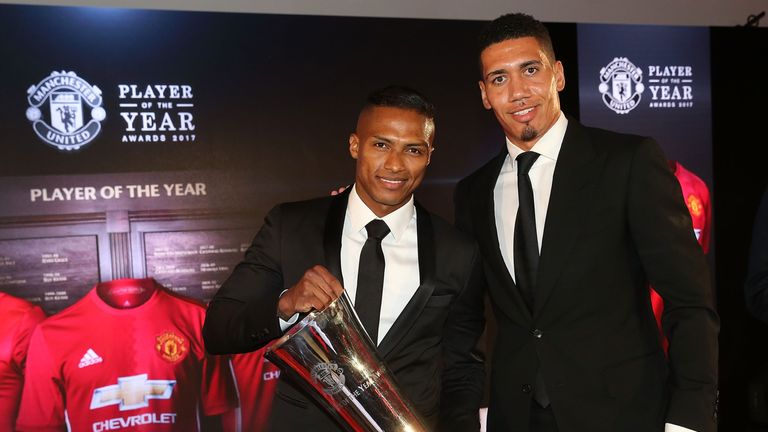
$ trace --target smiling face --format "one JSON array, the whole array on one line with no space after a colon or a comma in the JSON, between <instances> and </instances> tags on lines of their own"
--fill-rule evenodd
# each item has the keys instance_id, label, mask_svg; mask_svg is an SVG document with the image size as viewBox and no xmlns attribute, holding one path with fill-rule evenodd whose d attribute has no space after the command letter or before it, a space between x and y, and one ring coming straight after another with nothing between
<instances>
[{"instance_id":1,"label":"smiling face","mask_svg":"<svg viewBox=\"0 0 768 432\"><path fill-rule=\"evenodd\" d=\"M357 160L355 178L356 189L361 199L378 217L382 217L403 206L410 198L414 191L422 181L433 150L434 122L416 111L392 107L373 106L365 109L360 115L356 131L349 136L349 148L351 156Z\"/></svg>"},{"instance_id":2,"label":"smiling face","mask_svg":"<svg viewBox=\"0 0 768 432\"><path fill-rule=\"evenodd\" d=\"M549 58L535 37L522 37L493 44L484 49L480 56L482 68L482 79L479 83L483 104L486 109L492 110L510 141L523 150L529 150L545 132L549 130L559 117L560 107L558 92L564 88L565 83L562 64Z\"/></svg>"}]
</instances>

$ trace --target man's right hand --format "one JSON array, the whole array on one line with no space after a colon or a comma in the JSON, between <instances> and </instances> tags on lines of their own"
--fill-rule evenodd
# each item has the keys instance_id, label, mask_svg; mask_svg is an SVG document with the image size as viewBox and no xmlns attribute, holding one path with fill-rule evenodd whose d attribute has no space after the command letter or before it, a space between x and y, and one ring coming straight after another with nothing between
<instances>
[{"instance_id":1,"label":"man's right hand","mask_svg":"<svg viewBox=\"0 0 768 432\"><path fill-rule=\"evenodd\" d=\"M278 313L280 318L287 321L297 313L304 313L313 310L322 310L343 293L343 288L340 282L324 267L320 265L316 265L307 270L299 281L282 295L278 303Z\"/></svg>"}]
</instances>

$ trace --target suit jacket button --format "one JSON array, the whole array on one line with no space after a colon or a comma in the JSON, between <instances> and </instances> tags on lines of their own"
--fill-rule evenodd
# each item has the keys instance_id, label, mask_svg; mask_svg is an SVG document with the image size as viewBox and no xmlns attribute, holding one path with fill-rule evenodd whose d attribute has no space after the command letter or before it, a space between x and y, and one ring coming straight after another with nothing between
<instances>
[{"instance_id":1,"label":"suit jacket button","mask_svg":"<svg viewBox=\"0 0 768 432\"><path fill-rule=\"evenodd\" d=\"M543 337L543 331L542 331L539 329L533 329L531 332L531 333L535 338L540 339Z\"/></svg>"},{"instance_id":2,"label":"suit jacket button","mask_svg":"<svg viewBox=\"0 0 768 432\"><path fill-rule=\"evenodd\" d=\"M530 393L532 390L532 386L529 384L523 384L521 389L523 393Z\"/></svg>"}]
</instances>

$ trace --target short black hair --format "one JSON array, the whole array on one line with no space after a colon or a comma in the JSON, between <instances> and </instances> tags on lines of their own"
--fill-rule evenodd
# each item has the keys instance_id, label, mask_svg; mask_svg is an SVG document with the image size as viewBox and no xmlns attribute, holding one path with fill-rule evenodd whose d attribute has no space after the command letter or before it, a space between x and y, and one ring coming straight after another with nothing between
<instances>
[{"instance_id":1,"label":"short black hair","mask_svg":"<svg viewBox=\"0 0 768 432\"><path fill-rule=\"evenodd\" d=\"M534 37L552 62L556 60L555 54L550 35L545 25L530 15L522 13L509 13L501 16L490 22L484 27L479 36L478 41L479 48L478 53L480 53L491 45L508 40L526 37Z\"/></svg>"},{"instance_id":2,"label":"short black hair","mask_svg":"<svg viewBox=\"0 0 768 432\"><path fill-rule=\"evenodd\" d=\"M391 85L374 91L369 94L362 111L372 107L392 107L415 111L429 119L433 120L435 116L435 106L425 98L422 94L411 88L403 86Z\"/></svg>"}]
</instances>

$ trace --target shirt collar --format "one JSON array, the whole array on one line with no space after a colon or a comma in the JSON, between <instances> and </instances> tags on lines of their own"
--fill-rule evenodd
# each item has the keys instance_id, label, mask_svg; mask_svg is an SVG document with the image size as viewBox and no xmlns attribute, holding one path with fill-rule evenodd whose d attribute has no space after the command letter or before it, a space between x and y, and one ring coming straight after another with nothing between
<instances>
[{"instance_id":1,"label":"shirt collar","mask_svg":"<svg viewBox=\"0 0 768 432\"><path fill-rule=\"evenodd\" d=\"M381 219L385 221L396 241L398 241L404 233L412 219L415 219L416 215L413 194L410 198L409 201L398 209L381 218L377 217L373 211L364 203L358 194L356 189L356 185L353 185L349 198L347 207L347 211L352 227L355 232L365 231L365 226L371 221L375 219Z\"/></svg>"},{"instance_id":2,"label":"shirt collar","mask_svg":"<svg viewBox=\"0 0 768 432\"><path fill-rule=\"evenodd\" d=\"M567 127L568 121L564 114L561 111L558 118L551 128L541 137L531 149L532 150L547 158L556 162ZM509 156L513 160L524 151L511 142L507 137L506 144Z\"/></svg>"}]
</instances>

